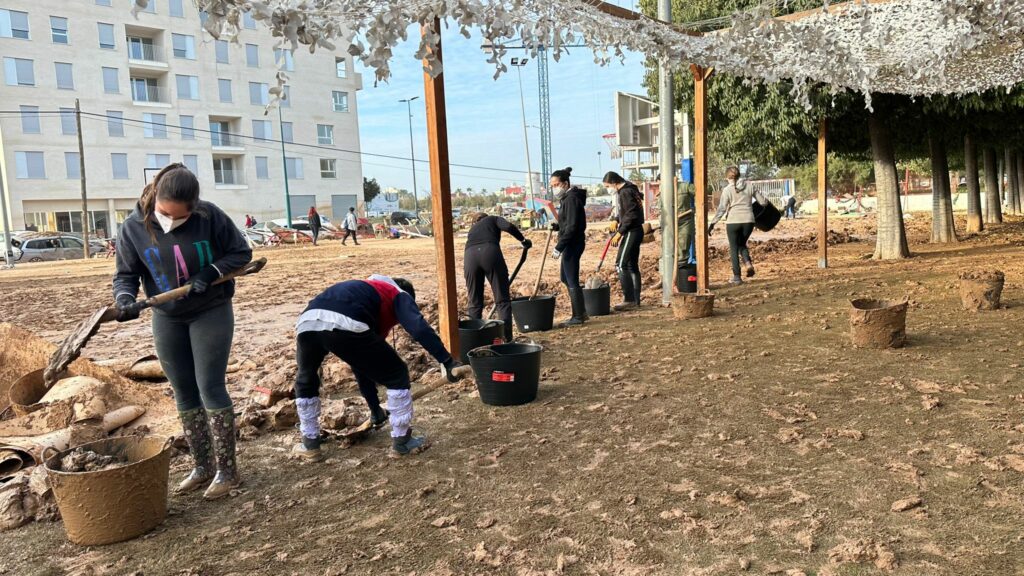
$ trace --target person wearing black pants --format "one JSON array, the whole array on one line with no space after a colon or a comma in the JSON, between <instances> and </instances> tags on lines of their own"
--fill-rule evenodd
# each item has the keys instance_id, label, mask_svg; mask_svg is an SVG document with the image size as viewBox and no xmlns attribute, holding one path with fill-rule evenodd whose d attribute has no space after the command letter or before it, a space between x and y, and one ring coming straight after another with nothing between
<instances>
[{"instance_id":1,"label":"person wearing black pants","mask_svg":"<svg viewBox=\"0 0 1024 576\"><path fill-rule=\"evenodd\" d=\"M408 455L426 447L426 437L412 435L413 402L408 367L387 341L387 337L394 326L399 324L441 364L442 372L451 383L457 380L453 370L461 365L449 352L422 315L415 301L415 289L407 280L372 274L367 280L350 280L333 285L312 300L297 322L297 374L294 388L302 442L293 449L297 455L310 460L320 460L320 367L328 354L334 354L351 367L370 412L371 423L378 429L389 419L391 425L392 449L397 455ZM387 390L389 413L381 407L376 385L383 385Z\"/></svg>"},{"instance_id":2,"label":"person wearing black pants","mask_svg":"<svg viewBox=\"0 0 1024 576\"><path fill-rule=\"evenodd\" d=\"M549 186L559 201L558 222L552 225L552 230L558 231L558 240L552 256L561 259L560 281L567 286L572 310L571 318L561 323L562 327L582 325L587 319L582 287L579 280L580 260L585 248L587 222L585 208L587 195L585 190L570 183L572 168L554 171L549 181Z\"/></svg>"},{"instance_id":3,"label":"person wearing black pants","mask_svg":"<svg viewBox=\"0 0 1024 576\"><path fill-rule=\"evenodd\" d=\"M490 216L482 212L476 215L474 224L469 231L464 256L464 271L469 303L466 314L472 319L482 319L484 279L490 284L494 298L496 312L503 324L505 342L512 342L513 336L509 272L500 245L501 232L507 233L520 242L524 250L528 250L532 245L531 241L525 238L518 227L499 216Z\"/></svg>"},{"instance_id":4,"label":"person wearing black pants","mask_svg":"<svg viewBox=\"0 0 1024 576\"><path fill-rule=\"evenodd\" d=\"M313 243L316 247L318 240L322 226L322 222L320 216L315 207L311 206L308 213L308 223L312 233Z\"/></svg>"},{"instance_id":5,"label":"person wearing black pants","mask_svg":"<svg viewBox=\"0 0 1024 576\"><path fill-rule=\"evenodd\" d=\"M158 359L170 382L185 437L195 465L176 490L180 493L205 488L204 498L215 499L228 495L241 482L236 463L234 413L231 399L226 389L226 372L232 343L234 320L232 304L234 282L213 285L217 279L246 265L253 253L236 225L217 206L199 199L199 181L183 164L172 164L164 168L145 189L136 210L126 219L117 240L116 267L113 290L121 322L139 318L139 312L133 309L141 282L150 297L188 284L188 297L154 308L151 322Z\"/></svg>"},{"instance_id":6,"label":"person wearing black pants","mask_svg":"<svg viewBox=\"0 0 1024 576\"><path fill-rule=\"evenodd\" d=\"M769 201L759 190L749 188L745 181L739 178L739 170L735 167L729 167L726 172L727 186L723 189L718 211L707 229L710 235L718 222L725 217L727 225L727 232L730 248L730 256L733 275L730 284L742 284L741 269L741 261L746 264L746 277L754 277L755 271L747 244L754 229L755 220L752 205L755 200L763 206Z\"/></svg>"},{"instance_id":7,"label":"person wearing black pants","mask_svg":"<svg viewBox=\"0 0 1024 576\"><path fill-rule=\"evenodd\" d=\"M602 180L609 194L617 195L619 208L615 230L621 235L616 262L616 269L619 275L623 294L623 302L613 307L617 311L628 311L640 307L642 285L639 265L640 249L644 235L643 225L644 221L643 196L636 185L626 180L616 172L608 172Z\"/></svg>"},{"instance_id":8,"label":"person wearing black pants","mask_svg":"<svg viewBox=\"0 0 1024 576\"><path fill-rule=\"evenodd\" d=\"M358 228L358 222L355 213L355 207L350 207L349 212L346 216L343 224L344 232L344 236L342 240L342 245L346 245L347 240L351 236L355 245L359 245L357 234Z\"/></svg>"}]
</instances>

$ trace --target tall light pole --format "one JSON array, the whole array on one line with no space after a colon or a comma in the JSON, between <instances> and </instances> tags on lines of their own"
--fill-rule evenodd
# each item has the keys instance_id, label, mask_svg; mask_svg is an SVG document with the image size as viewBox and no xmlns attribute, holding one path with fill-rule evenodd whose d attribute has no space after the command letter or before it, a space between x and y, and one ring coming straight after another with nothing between
<instances>
[{"instance_id":1,"label":"tall light pole","mask_svg":"<svg viewBox=\"0 0 1024 576\"><path fill-rule=\"evenodd\" d=\"M278 103L279 121L279 129L281 144L282 161L283 165L285 198L286 202L286 211L287 227L292 228L292 213L290 199L289 183L283 126L282 108L280 102Z\"/></svg>"},{"instance_id":2,"label":"tall light pole","mask_svg":"<svg viewBox=\"0 0 1024 576\"><path fill-rule=\"evenodd\" d=\"M413 187L414 199L416 218L419 219L418 194L416 175L416 170L414 146L412 121L413 117L411 111L411 102L418 99L418 95L414 97L400 100L400 102L407 103L409 124L410 144L410 150L412 167Z\"/></svg>"},{"instance_id":3,"label":"tall light pole","mask_svg":"<svg viewBox=\"0 0 1024 576\"><path fill-rule=\"evenodd\" d=\"M6 196L3 180L3 167L0 165L0 212L2 212L2 218L4 229L4 263L3 269L10 269L14 268L14 263L11 238L11 230L7 207Z\"/></svg>"},{"instance_id":4,"label":"tall light pole","mask_svg":"<svg viewBox=\"0 0 1024 576\"><path fill-rule=\"evenodd\" d=\"M527 176L530 195L530 204L529 209L534 211L534 192L532 168L530 158L529 145L525 109L525 101L523 91L521 72L521 67L525 66L528 62L528 58L511 58L511 65L517 69L520 92L525 151L528 172Z\"/></svg>"}]
</instances>

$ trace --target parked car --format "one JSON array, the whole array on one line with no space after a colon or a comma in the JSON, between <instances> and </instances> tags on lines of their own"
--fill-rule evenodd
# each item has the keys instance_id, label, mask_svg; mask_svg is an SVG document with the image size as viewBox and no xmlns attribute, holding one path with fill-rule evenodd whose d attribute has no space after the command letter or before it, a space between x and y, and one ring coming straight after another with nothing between
<instances>
[{"instance_id":1,"label":"parked car","mask_svg":"<svg viewBox=\"0 0 1024 576\"><path fill-rule=\"evenodd\" d=\"M310 229L308 219L305 215L301 217L293 217L291 229L302 231L309 231ZM338 228L329 218L321 214L320 217L323 228L331 229L332 228ZM287 218L282 218L271 221L272 225L280 227L287 228Z\"/></svg>"},{"instance_id":2,"label":"parked car","mask_svg":"<svg viewBox=\"0 0 1024 576\"><path fill-rule=\"evenodd\" d=\"M410 225L414 220L417 220L417 216L413 213L401 211L395 211L390 216L388 221L392 224Z\"/></svg>"},{"instance_id":3,"label":"parked car","mask_svg":"<svg viewBox=\"0 0 1024 576\"><path fill-rule=\"evenodd\" d=\"M598 204L587 204L585 207L585 211L588 221L601 221L608 220L611 216L613 209L612 205Z\"/></svg>"},{"instance_id":4,"label":"parked car","mask_svg":"<svg viewBox=\"0 0 1024 576\"><path fill-rule=\"evenodd\" d=\"M53 261L83 258L84 245L81 239L72 235L63 234L43 235L36 233L31 233L12 238L13 256L16 261L25 262L34 262ZM90 241L90 254L103 254L107 252L107 246L102 241Z\"/></svg>"}]
</instances>

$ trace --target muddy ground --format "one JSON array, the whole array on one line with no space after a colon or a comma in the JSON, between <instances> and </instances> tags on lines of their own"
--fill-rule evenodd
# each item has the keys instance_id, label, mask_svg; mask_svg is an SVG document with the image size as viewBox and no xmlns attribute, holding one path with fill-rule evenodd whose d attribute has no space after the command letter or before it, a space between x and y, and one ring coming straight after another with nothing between
<instances>
[{"instance_id":1,"label":"muddy ground","mask_svg":"<svg viewBox=\"0 0 1024 576\"><path fill-rule=\"evenodd\" d=\"M784 221L769 241L754 248L759 275L741 287L724 287L728 272L719 251L711 269L717 315L706 320L676 321L669 310L649 305L639 312L596 319L583 328L548 332L536 337L546 348L539 400L525 407L493 408L482 405L470 387L431 395L417 404L417 425L434 441L430 450L409 459L388 459L386 430L348 449L328 446L326 462L311 465L286 459L295 432L266 433L240 443L240 466L247 482L237 497L209 504L196 495L171 496L171 515L160 529L136 541L85 550L66 542L60 524L34 524L2 535L0 574L170 574L187 575L270 574L797 574L1024 575L1024 392L1022 385L1024 270L1020 260L1024 225L1019 219L952 246L927 246L927 214L907 222L915 258L895 264L866 260L872 251L871 220L836 220L830 270L817 270L810 220ZM251 369L230 376L232 395L244 399L251 383L288 377L294 320L309 298L331 282L376 272L410 277L426 299L436 297L431 241L405 240L264 250L270 264L261 275L238 283L234 359L254 361ZM0 274L3 317L56 341L82 317L109 299L111 261L28 266ZM907 348L891 351L860 350L849 346L848 301L855 297L910 298ZM958 272L992 268L1005 271L1004 309L970 314L959 307ZM151 353L147 323L104 327L85 353L98 360ZM645 245L645 304L659 300L652 278L657 246ZM340 368L329 392L339 398L356 394ZM596 238L584 258L585 277L595 267L602 245ZM516 283L525 289L537 272L539 248ZM173 465L172 482L182 477L189 463L181 457ZM544 283L555 287L558 270L549 266ZM509 243L506 256L513 266L519 250Z\"/></svg>"}]
</instances>

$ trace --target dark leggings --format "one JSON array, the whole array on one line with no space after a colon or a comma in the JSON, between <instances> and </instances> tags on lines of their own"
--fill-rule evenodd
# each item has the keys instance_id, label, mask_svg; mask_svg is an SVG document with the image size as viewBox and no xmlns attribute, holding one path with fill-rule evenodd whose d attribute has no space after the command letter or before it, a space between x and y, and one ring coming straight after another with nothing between
<instances>
[{"instance_id":1,"label":"dark leggings","mask_svg":"<svg viewBox=\"0 0 1024 576\"><path fill-rule=\"evenodd\" d=\"M730 258L734 277L740 277L741 272L740 263L740 259L748 263L752 262L747 244L747 242L754 229L754 223L745 223L741 224L727 224L726 229L730 247Z\"/></svg>"},{"instance_id":2,"label":"dark leggings","mask_svg":"<svg viewBox=\"0 0 1024 576\"><path fill-rule=\"evenodd\" d=\"M344 237L342 241L343 245L351 235L353 242L357 245L359 245L357 236L356 231L349 229L345 229Z\"/></svg>"},{"instance_id":3,"label":"dark leggings","mask_svg":"<svg viewBox=\"0 0 1024 576\"><path fill-rule=\"evenodd\" d=\"M560 278L561 282L565 284L569 290L576 290L581 289L579 278L580 262L585 246L585 241L580 241L568 245L561 255L561 263Z\"/></svg>"},{"instance_id":4,"label":"dark leggings","mask_svg":"<svg viewBox=\"0 0 1024 576\"><path fill-rule=\"evenodd\" d=\"M202 407L209 411L231 407L232 401L226 389L226 373L233 337L234 319L232 306L230 302L185 318L169 316L158 311L154 312L152 319L152 327L157 354L162 368L170 381L178 411L186 411Z\"/></svg>"},{"instance_id":5,"label":"dark leggings","mask_svg":"<svg viewBox=\"0 0 1024 576\"><path fill-rule=\"evenodd\" d=\"M642 228L634 228L625 232L620 240L616 262L616 267L622 285L624 301L640 304L641 293L641 279L639 265L640 250L644 235Z\"/></svg>"},{"instance_id":6,"label":"dark leggings","mask_svg":"<svg viewBox=\"0 0 1024 576\"><path fill-rule=\"evenodd\" d=\"M371 331L357 333L339 330L302 332L298 335L296 357L298 368L295 386L296 398L318 398L321 382L319 373L322 363L328 354L333 354L351 367L361 393L372 410L379 410L380 404L377 389L378 384L390 389L410 389L409 369L396 351L379 335Z\"/></svg>"},{"instance_id":7,"label":"dark leggings","mask_svg":"<svg viewBox=\"0 0 1024 576\"><path fill-rule=\"evenodd\" d=\"M466 247L464 259L464 272L468 295L467 315L472 319L481 319L484 302L484 278L490 284L498 317L508 327L512 326L511 302L508 269L499 245L490 243Z\"/></svg>"}]
</instances>

